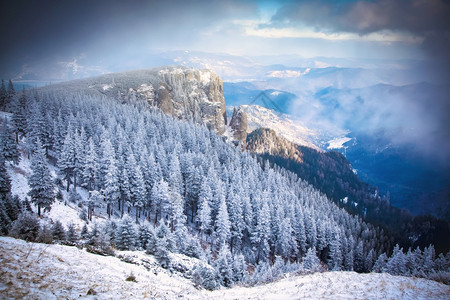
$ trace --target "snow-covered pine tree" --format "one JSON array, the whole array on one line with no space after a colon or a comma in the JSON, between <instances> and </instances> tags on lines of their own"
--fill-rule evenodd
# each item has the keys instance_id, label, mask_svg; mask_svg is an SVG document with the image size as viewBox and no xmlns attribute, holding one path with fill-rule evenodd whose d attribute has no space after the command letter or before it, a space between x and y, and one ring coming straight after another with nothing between
<instances>
[{"instance_id":1,"label":"snow-covered pine tree","mask_svg":"<svg viewBox=\"0 0 450 300\"><path fill-rule=\"evenodd\" d=\"M253 233L252 240L253 248L257 255L256 260L258 263L261 259L266 261L269 256L270 250L269 242L270 232L270 212L269 207L267 202L264 202L261 208L258 209L256 221L257 223L255 229Z\"/></svg>"},{"instance_id":2,"label":"snow-covered pine tree","mask_svg":"<svg viewBox=\"0 0 450 300\"><path fill-rule=\"evenodd\" d=\"M386 271L388 258L386 254L387 253L382 253L375 262L373 268L372 267L372 272L381 273Z\"/></svg>"},{"instance_id":3,"label":"snow-covered pine tree","mask_svg":"<svg viewBox=\"0 0 450 300\"><path fill-rule=\"evenodd\" d=\"M127 215L125 215L122 219L118 226L116 233L115 244L117 249L120 250L133 250L135 249L136 241L137 238L132 219Z\"/></svg>"},{"instance_id":4,"label":"snow-covered pine tree","mask_svg":"<svg viewBox=\"0 0 450 300\"><path fill-rule=\"evenodd\" d=\"M212 200L212 192L208 184L203 179L201 187L199 198L199 207L197 211L197 223L198 221L202 242L206 241L205 240L205 235L210 233L212 220L211 217L211 209L209 204Z\"/></svg>"},{"instance_id":5,"label":"snow-covered pine tree","mask_svg":"<svg viewBox=\"0 0 450 300\"><path fill-rule=\"evenodd\" d=\"M88 141L87 149L84 161L82 162L84 163L83 167L83 171L81 175L82 181L81 185L89 191L96 189L97 185L97 181L96 181L98 170L99 172L98 162L99 158L98 157L96 147L91 136Z\"/></svg>"},{"instance_id":6,"label":"snow-covered pine tree","mask_svg":"<svg viewBox=\"0 0 450 300\"><path fill-rule=\"evenodd\" d=\"M11 119L13 130L15 132L16 140L17 145L19 142L19 138L23 137L25 134L27 126L27 118L26 114L27 108L26 109L27 104L27 100L25 94L25 92L22 92L19 98L15 101L16 103L13 109L13 113Z\"/></svg>"},{"instance_id":7,"label":"snow-covered pine tree","mask_svg":"<svg viewBox=\"0 0 450 300\"><path fill-rule=\"evenodd\" d=\"M1 111L5 111L7 99L7 93L6 88L4 82L4 81L3 79L1 84L0 91L0 109Z\"/></svg>"},{"instance_id":8,"label":"snow-covered pine tree","mask_svg":"<svg viewBox=\"0 0 450 300\"><path fill-rule=\"evenodd\" d=\"M171 208L171 201L169 191L169 186L167 182L163 179L162 179L154 185L151 192L151 202L152 208L154 215L154 223L156 224L160 219L165 220L168 216L170 212Z\"/></svg>"},{"instance_id":9,"label":"snow-covered pine tree","mask_svg":"<svg viewBox=\"0 0 450 300\"><path fill-rule=\"evenodd\" d=\"M150 240L153 239L155 239L155 233L153 228L151 225L150 227L148 223L146 224L142 224L139 226L138 235L138 239L140 248L147 250L147 244L148 246Z\"/></svg>"},{"instance_id":10,"label":"snow-covered pine tree","mask_svg":"<svg viewBox=\"0 0 450 300\"><path fill-rule=\"evenodd\" d=\"M223 243L221 248L217 259L214 263L214 266L219 276L221 284L224 286L228 287L232 286L233 282L232 261L231 254L226 243Z\"/></svg>"},{"instance_id":11,"label":"snow-covered pine tree","mask_svg":"<svg viewBox=\"0 0 450 300\"><path fill-rule=\"evenodd\" d=\"M75 228L75 226L73 223L69 223L67 227L66 238L66 240L70 243L74 243L78 241L79 237L78 233Z\"/></svg>"},{"instance_id":12,"label":"snow-covered pine tree","mask_svg":"<svg viewBox=\"0 0 450 300\"><path fill-rule=\"evenodd\" d=\"M318 270L320 267L320 261L318 257L317 258L316 249L314 248L309 248L305 256L303 257L302 262L303 267L305 270L314 271Z\"/></svg>"},{"instance_id":13,"label":"snow-covered pine tree","mask_svg":"<svg viewBox=\"0 0 450 300\"><path fill-rule=\"evenodd\" d=\"M113 203L115 203L120 199L119 182L117 166L117 162L115 158L115 153L112 145L109 139L108 139L102 144L103 148L103 168L104 172L102 193L104 196L107 203L107 213L110 218L113 212Z\"/></svg>"},{"instance_id":14,"label":"snow-covered pine tree","mask_svg":"<svg viewBox=\"0 0 450 300\"><path fill-rule=\"evenodd\" d=\"M32 203L36 204L38 208L38 215L41 216L41 210L43 207L45 211L49 211L55 199L55 187L52 176L49 169L45 153L45 149L43 149L40 143L40 139L37 139L36 146L36 150L34 154L31 161L31 167L32 173L28 179L28 183L30 187L28 194L30 196Z\"/></svg>"},{"instance_id":15,"label":"snow-covered pine tree","mask_svg":"<svg viewBox=\"0 0 450 300\"><path fill-rule=\"evenodd\" d=\"M17 164L20 160L20 156L17 145L15 141L14 136L11 130L10 130L8 122L6 118L3 121L2 128L0 134L0 155L3 156L4 160L14 162L12 163Z\"/></svg>"},{"instance_id":16,"label":"snow-covered pine tree","mask_svg":"<svg viewBox=\"0 0 450 300\"><path fill-rule=\"evenodd\" d=\"M156 230L156 234L155 249L154 254L157 259L163 268L168 268L170 264L169 253L173 248L174 243L170 231L163 220Z\"/></svg>"},{"instance_id":17,"label":"snow-covered pine tree","mask_svg":"<svg viewBox=\"0 0 450 300\"><path fill-rule=\"evenodd\" d=\"M227 208L224 197L220 204L215 225L214 240L214 244L216 245L216 249L218 250L224 245L222 244L228 243L230 236L230 226L231 226L228 213Z\"/></svg>"},{"instance_id":18,"label":"snow-covered pine tree","mask_svg":"<svg viewBox=\"0 0 450 300\"><path fill-rule=\"evenodd\" d=\"M66 232L62 224L58 219L53 225L51 228L51 233L54 241L62 241L66 240Z\"/></svg>"},{"instance_id":19,"label":"snow-covered pine tree","mask_svg":"<svg viewBox=\"0 0 450 300\"><path fill-rule=\"evenodd\" d=\"M0 200L1 202L5 201L5 200L7 196L11 191L11 180L9 175L7 171L5 160L3 155L0 152Z\"/></svg>"}]
</instances>

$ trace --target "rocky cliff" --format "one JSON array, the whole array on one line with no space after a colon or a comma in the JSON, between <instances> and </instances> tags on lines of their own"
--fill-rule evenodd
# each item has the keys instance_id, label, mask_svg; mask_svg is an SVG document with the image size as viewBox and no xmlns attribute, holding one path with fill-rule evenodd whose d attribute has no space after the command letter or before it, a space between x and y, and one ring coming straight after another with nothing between
<instances>
[{"instance_id":1,"label":"rocky cliff","mask_svg":"<svg viewBox=\"0 0 450 300\"><path fill-rule=\"evenodd\" d=\"M192 121L197 124L204 124L213 129L219 134L223 134L227 123L225 109L225 100L223 96L223 82L215 73L209 70L197 70L179 66L175 67L162 67L140 70L108 74L92 78L76 80L46 87L43 89L58 89L84 91L90 93L99 93L116 98L120 101L140 101L159 108L165 113L180 119Z\"/></svg>"},{"instance_id":2,"label":"rocky cliff","mask_svg":"<svg viewBox=\"0 0 450 300\"><path fill-rule=\"evenodd\" d=\"M241 142L241 143L245 143L247 136L247 127L248 129L247 115L244 110L242 110L240 106L238 109L234 108L230 123L229 124L234 139Z\"/></svg>"},{"instance_id":3,"label":"rocky cliff","mask_svg":"<svg viewBox=\"0 0 450 300\"><path fill-rule=\"evenodd\" d=\"M260 154L267 154L284 158L292 160L297 163L303 163L303 155L298 148L298 146L287 140L278 136L274 130L266 128L259 128L248 134L246 141L246 148L248 151Z\"/></svg>"}]
</instances>

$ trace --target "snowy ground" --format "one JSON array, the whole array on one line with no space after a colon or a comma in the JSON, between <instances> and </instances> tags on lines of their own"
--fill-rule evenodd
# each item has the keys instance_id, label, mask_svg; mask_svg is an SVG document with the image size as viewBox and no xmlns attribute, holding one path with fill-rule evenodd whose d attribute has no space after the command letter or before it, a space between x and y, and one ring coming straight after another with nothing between
<instances>
[{"instance_id":1,"label":"snowy ground","mask_svg":"<svg viewBox=\"0 0 450 300\"><path fill-rule=\"evenodd\" d=\"M75 247L27 243L24 241L0 236L0 298L54 299L59 298L91 298L87 294L90 289L96 293L95 298L102 299L137 299L148 298L171 299L179 298L198 299L393 299L449 299L450 287L433 281L421 279L392 276L387 274L359 274L352 272L338 272L320 273L304 276L295 276L273 283L250 288L238 287L211 292L197 289L186 279L158 268L147 271L146 267L126 263L114 257L105 257L88 253ZM131 274L135 276L137 282L124 280Z\"/></svg>"}]
</instances>

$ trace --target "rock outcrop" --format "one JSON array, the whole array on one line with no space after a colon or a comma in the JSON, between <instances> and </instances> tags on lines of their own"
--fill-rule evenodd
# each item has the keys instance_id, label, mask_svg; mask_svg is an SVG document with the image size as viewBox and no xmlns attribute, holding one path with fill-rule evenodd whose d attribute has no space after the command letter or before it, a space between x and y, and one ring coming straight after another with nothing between
<instances>
[{"instance_id":1,"label":"rock outcrop","mask_svg":"<svg viewBox=\"0 0 450 300\"><path fill-rule=\"evenodd\" d=\"M283 138L279 137L274 130L266 128L259 128L248 134L246 141L246 149L251 152L261 154L268 154L292 160L297 163L303 163L303 155L300 151L296 145Z\"/></svg>"},{"instance_id":2,"label":"rock outcrop","mask_svg":"<svg viewBox=\"0 0 450 300\"><path fill-rule=\"evenodd\" d=\"M247 115L244 110L243 110L239 107L238 109L234 108L232 117L230 122L229 125L231 129L233 136L234 140L240 141L241 143L245 143L247 136L247 130L248 124L247 119Z\"/></svg>"},{"instance_id":3,"label":"rock outcrop","mask_svg":"<svg viewBox=\"0 0 450 300\"><path fill-rule=\"evenodd\" d=\"M108 74L92 78L76 80L45 87L43 89L63 89L67 91L83 91L89 93L100 93L117 99L122 102L140 101L159 108L165 113L173 116L179 119L192 121L197 124L204 124L213 129L219 134L223 134L227 125L225 106L225 100L223 94L223 81L213 72L207 69L199 70L179 66L175 67L162 67L140 70Z\"/></svg>"}]
</instances>

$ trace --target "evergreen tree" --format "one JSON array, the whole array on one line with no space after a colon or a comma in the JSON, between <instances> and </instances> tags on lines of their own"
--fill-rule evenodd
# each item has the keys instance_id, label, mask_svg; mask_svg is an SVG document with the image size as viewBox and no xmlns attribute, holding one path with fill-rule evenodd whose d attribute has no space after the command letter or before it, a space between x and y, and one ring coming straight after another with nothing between
<instances>
[{"instance_id":1,"label":"evergreen tree","mask_svg":"<svg viewBox=\"0 0 450 300\"><path fill-rule=\"evenodd\" d=\"M198 210L197 218L197 222L200 224L199 227L202 239L204 242L204 235L209 233L211 229L211 209L209 203L212 198L212 193L210 187L205 184L201 184L201 190L199 200L200 206Z\"/></svg>"},{"instance_id":2,"label":"evergreen tree","mask_svg":"<svg viewBox=\"0 0 450 300\"><path fill-rule=\"evenodd\" d=\"M405 275L406 271L406 262L404 254L402 250L403 249L400 249L398 243L394 248L392 256L388 260L386 268L387 272L393 275Z\"/></svg>"},{"instance_id":3,"label":"evergreen tree","mask_svg":"<svg viewBox=\"0 0 450 300\"><path fill-rule=\"evenodd\" d=\"M195 285L198 286L202 287L208 290L214 290L221 286L220 285L218 280L218 276L216 270L207 264L200 263L196 265L195 265L192 271L192 279Z\"/></svg>"},{"instance_id":4,"label":"evergreen tree","mask_svg":"<svg viewBox=\"0 0 450 300\"><path fill-rule=\"evenodd\" d=\"M128 215L125 215L119 224L117 229L115 243L117 249L120 250L134 250L136 242L136 233L134 229L133 223L131 219Z\"/></svg>"},{"instance_id":5,"label":"evergreen tree","mask_svg":"<svg viewBox=\"0 0 450 300\"><path fill-rule=\"evenodd\" d=\"M7 93L6 88L4 82L4 80L3 79L1 84L0 91L0 110L5 111L7 99Z\"/></svg>"},{"instance_id":6,"label":"evergreen tree","mask_svg":"<svg viewBox=\"0 0 450 300\"><path fill-rule=\"evenodd\" d=\"M66 238L66 234L65 230L63 226L59 220L57 220L53 225L51 229L52 237L53 235L53 240L58 241L64 241Z\"/></svg>"},{"instance_id":7,"label":"evergreen tree","mask_svg":"<svg viewBox=\"0 0 450 300\"><path fill-rule=\"evenodd\" d=\"M148 224L144 224L139 226L138 236L139 244L142 249L146 250L150 240L155 238L155 233L152 227L151 228Z\"/></svg>"},{"instance_id":8,"label":"evergreen tree","mask_svg":"<svg viewBox=\"0 0 450 300\"><path fill-rule=\"evenodd\" d=\"M238 254L234 256L232 266L233 281L236 282L245 282L247 279L249 275L247 270L247 266L244 255L242 254Z\"/></svg>"},{"instance_id":9,"label":"evergreen tree","mask_svg":"<svg viewBox=\"0 0 450 300\"><path fill-rule=\"evenodd\" d=\"M22 212L18 217L11 225L9 232L10 236L26 240L27 241L34 241L37 239L40 229L40 224L39 219L35 216L27 212Z\"/></svg>"},{"instance_id":10,"label":"evergreen tree","mask_svg":"<svg viewBox=\"0 0 450 300\"><path fill-rule=\"evenodd\" d=\"M320 267L320 261L318 257L317 256L315 248L309 248L305 256L302 260L303 268L307 270L314 271L319 269Z\"/></svg>"},{"instance_id":11,"label":"evergreen tree","mask_svg":"<svg viewBox=\"0 0 450 300\"><path fill-rule=\"evenodd\" d=\"M18 145L19 141L19 138L23 137L25 135L27 126L27 118L26 114L27 108L26 109L27 104L27 100L24 92L22 92L21 96L16 101L16 105L15 105L11 119L13 130L15 132L16 138L16 142Z\"/></svg>"},{"instance_id":12,"label":"evergreen tree","mask_svg":"<svg viewBox=\"0 0 450 300\"><path fill-rule=\"evenodd\" d=\"M375 262L373 268L372 267L372 272L381 273L386 271L388 258L386 254L387 253L382 253Z\"/></svg>"},{"instance_id":13,"label":"evergreen tree","mask_svg":"<svg viewBox=\"0 0 450 300\"><path fill-rule=\"evenodd\" d=\"M0 202L0 235L6 235L8 232L9 226L11 222L10 217L9 219L7 212L6 214L6 209L3 201L1 199Z\"/></svg>"},{"instance_id":14,"label":"evergreen tree","mask_svg":"<svg viewBox=\"0 0 450 300\"><path fill-rule=\"evenodd\" d=\"M78 241L79 237L77 232L73 223L72 223L68 224L68 225L66 237L66 240L71 243L74 243Z\"/></svg>"},{"instance_id":15,"label":"evergreen tree","mask_svg":"<svg viewBox=\"0 0 450 300\"><path fill-rule=\"evenodd\" d=\"M254 271L252 280L253 284L266 283L271 282L273 279L271 269L269 264L267 260L261 260L257 265L255 271Z\"/></svg>"},{"instance_id":16,"label":"evergreen tree","mask_svg":"<svg viewBox=\"0 0 450 300\"><path fill-rule=\"evenodd\" d=\"M223 199L220 205L219 210L217 215L215 233L214 232L215 242L217 248L221 247L224 243L228 243L230 236L230 224L229 217L226 204L224 199Z\"/></svg>"},{"instance_id":17,"label":"evergreen tree","mask_svg":"<svg viewBox=\"0 0 450 300\"><path fill-rule=\"evenodd\" d=\"M86 188L86 189L90 191L94 190L97 186L97 182L96 180L98 171L98 157L93 139L90 137L88 141L88 147L85 158L84 163L82 175L82 186Z\"/></svg>"},{"instance_id":18,"label":"evergreen tree","mask_svg":"<svg viewBox=\"0 0 450 300\"><path fill-rule=\"evenodd\" d=\"M155 252L154 254L157 259L163 268L168 268L170 264L169 255L170 252L173 248L174 243L172 239L172 235L167 227L164 222L161 222L156 231Z\"/></svg>"},{"instance_id":19,"label":"evergreen tree","mask_svg":"<svg viewBox=\"0 0 450 300\"><path fill-rule=\"evenodd\" d=\"M38 236L36 239L37 242L42 243L48 244L52 244L54 239L52 233L51 227L46 223L44 223L40 228Z\"/></svg>"},{"instance_id":20,"label":"evergreen tree","mask_svg":"<svg viewBox=\"0 0 450 300\"><path fill-rule=\"evenodd\" d=\"M289 258L293 257L296 253L297 248L296 241L295 242L293 227L292 229L290 218L284 218L281 222L280 226L280 230L278 239L277 252L281 255L287 258Z\"/></svg>"},{"instance_id":21,"label":"evergreen tree","mask_svg":"<svg viewBox=\"0 0 450 300\"><path fill-rule=\"evenodd\" d=\"M241 247L241 240L243 236L244 222L243 212L241 199L232 191L230 191L228 199L227 204L229 214L230 224L230 251L232 252Z\"/></svg>"},{"instance_id":22,"label":"evergreen tree","mask_svg":"<svg viewBox=\"0 0 450 300\"><path fill-rule=\"evenodd\" d=\"M45 154L45 150L40 146L40 142L41 141L37 140L37 149L32 158L31 163L31 167L32 173L28 179L28 183L30 187L30 190L28 194L31 198L32 202L37 205L38 209L38 215L41 216L41 208L44 208L45 211L49 211L55 199L55 188Z\"/></svg>"},{"instance_id":23,"label":"evergreen tree","mask_svg":"<svg viewBox=\"0 0 450 300\"><path fill-rule=\"evenodd\" d=\"M5 161L3 156L0 152L0 201L4 200L11 191L11 180L9 175L7 171Z\"/></svg>"},{"instance_id":24,"label":"evergreen tree","mask_svg":"<svg viewBox=\"0 0 450 300\"><path fill-rule=\"evenodd\" d=\"M261 259L265 260L268 258L270 251L269 241L270 233L270 211L267 202L264 202L261 209L258 210L257 219L256 217L257 224L253 233L252 240L253 245L257 255L257 261L258 263Z\"/></svg>"},{"instance_id":25,"label":"evergreen tree","mask_svg":"<svg viewBox=\"0 0 450 300\"><path fill-rule=\"evenodd\" d=\"M114 150L110 141L108 139L104 144L104 157L103 159L105 163L105 171L103 181L103 186L102 193L106 199L107 205L107 213L109 217L112 215L112 204L117 202L120 198L119 183L117 166L117 162L115 158Z\"/></svg>"},{"instance_id":26,"label":"evergreen tree","mask_svg":"<svg viewBox=\"0 0 450 300\"><path fill-rule=\"evenodd\" d=\"M83 239L87 239L89 236L90 235L89 232L88 228L86 223L84 223L84 224L81 231L81 236Z\"/></svg>"},{"instance_id":27,"label":"evergreen tree","mask_svg":"<svg viewBox=\"0 0 450 300\"><path fill-rule=\"evenodd\" d=\"M224 286L228 287L232 286L233 282L232 262L230 250L228 248L227 244L223 244L221 248L217 259L214 264L216 270L219 276L221 284Z\"/></svg>"},{"instance_id":28,"label":"evergreen tree","mask_svg":"<svg viewBox=\"0 0 450 300\"><path fill-rule=\"evenodd\" d=\"M20 160L20 156L13 134L10 129L8 123L7 119L5 117L3 124L0 134L0 156L4 156L3 157L5 161L10 161L17 165L18 164Z\"/></svg>"},{"instance_id":29,"label":"evergreen tree","mask_svg":"<svg viewBox=\"0 0 450 300\"><path fill-rule=\"evenodd\" d=\"M151 196L152 203L155 219L155 224L162 216L164 221L168 215L170 211L171 205L171 201L169 193L169 187L167 182L162 179L152 187Z\"/></svg>"}]
</instances>

